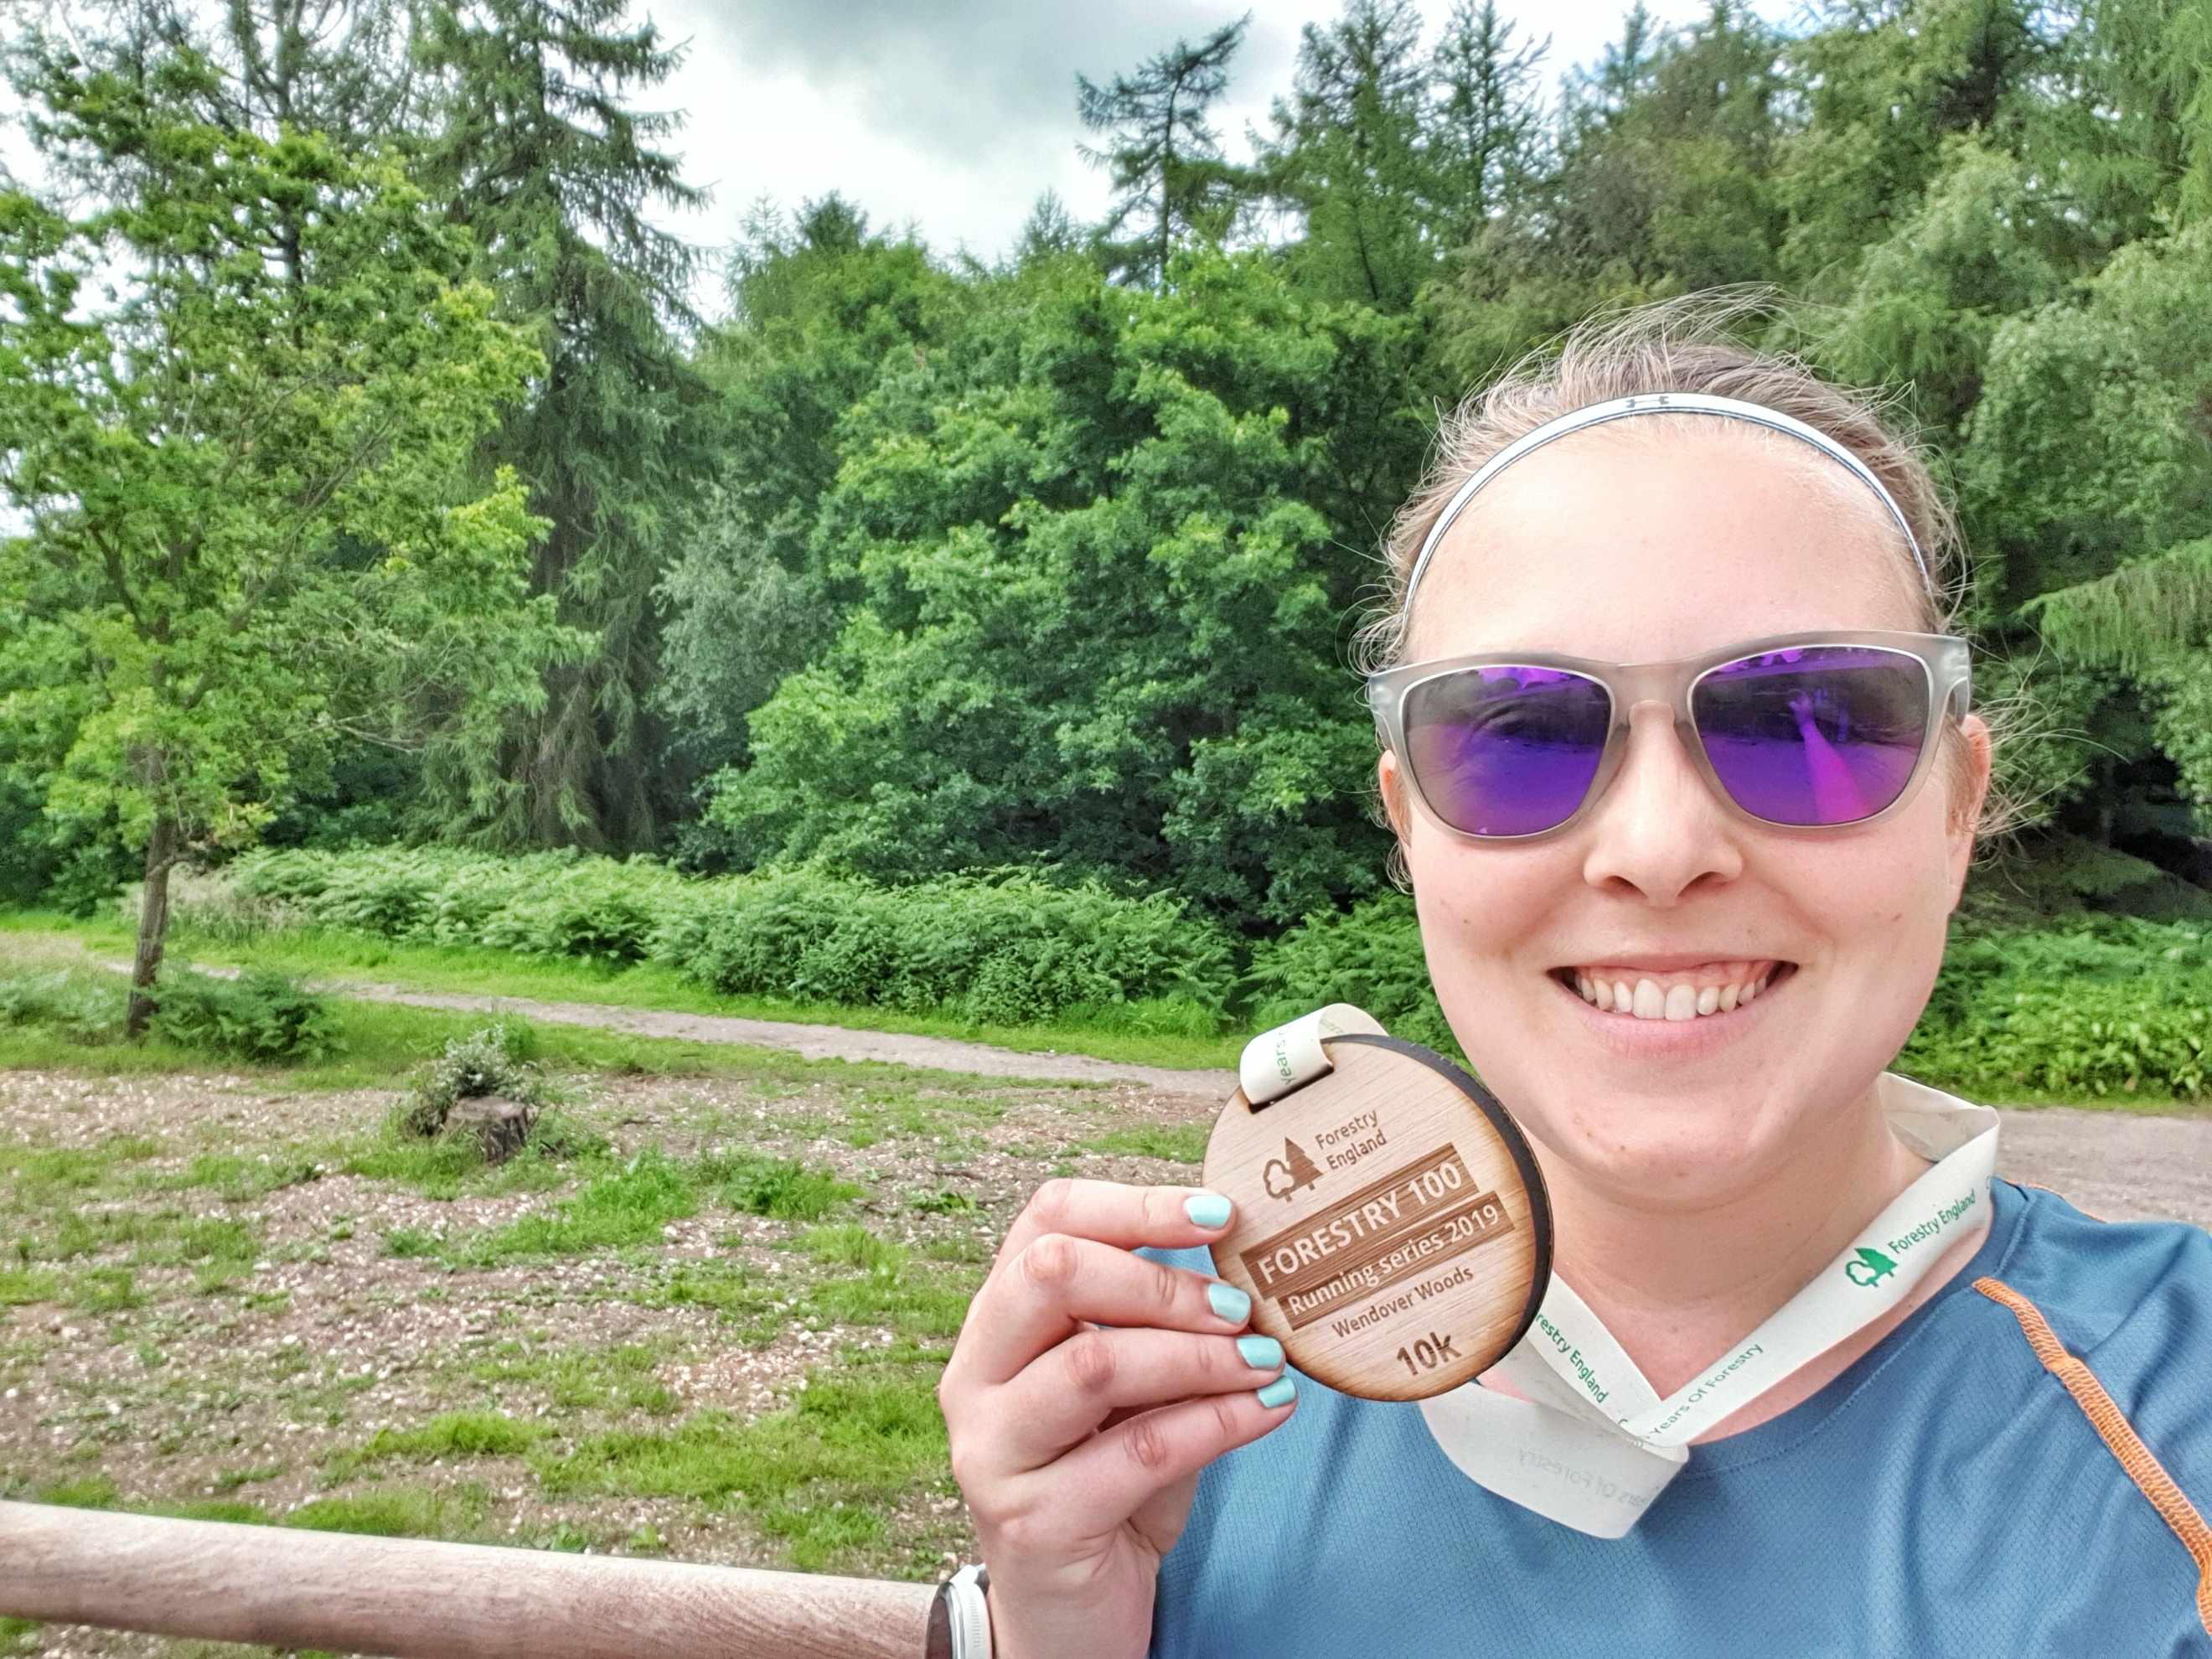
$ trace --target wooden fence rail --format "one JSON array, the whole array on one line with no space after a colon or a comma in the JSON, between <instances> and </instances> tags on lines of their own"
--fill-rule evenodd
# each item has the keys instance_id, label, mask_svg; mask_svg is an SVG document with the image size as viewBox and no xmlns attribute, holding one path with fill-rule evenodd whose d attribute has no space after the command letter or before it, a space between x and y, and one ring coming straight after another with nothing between
<instances>
[{"instance_id":1,"label":"wooden fence rail","mask_svg":"<svg viewBox=\"0 0 2212 1659\"><path fill-rule=\"evenodd\" d=\"M933 1588L927 1585L149 1517L0 1501L0 1615L173 1636L417 1659L924 1659L931 1651Z\"/></svg>"}]
</instances>

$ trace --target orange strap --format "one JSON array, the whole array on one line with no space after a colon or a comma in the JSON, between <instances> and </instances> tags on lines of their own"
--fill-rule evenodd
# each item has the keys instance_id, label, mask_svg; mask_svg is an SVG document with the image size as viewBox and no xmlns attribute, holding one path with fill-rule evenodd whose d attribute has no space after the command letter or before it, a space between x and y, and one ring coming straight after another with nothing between
<instances>
[{"instance_id":1,"label":"orange strap","mask_svg":"<svg viewBox=\"0 0 2212 1659\"><path fill-rule=\"evenodd\" d=\"M2200 1573L2195 1601L2207 1634L2212 1634L2212 1529L2143 1442L2090 1368L2063 1346L2043 1314L2025 1297L1991 1276L1974 1280L1973 1289L2014 1313L2039 1362L2065 1386L2115 1458L2188 1550Z\"/></svg>"}]
</instances>

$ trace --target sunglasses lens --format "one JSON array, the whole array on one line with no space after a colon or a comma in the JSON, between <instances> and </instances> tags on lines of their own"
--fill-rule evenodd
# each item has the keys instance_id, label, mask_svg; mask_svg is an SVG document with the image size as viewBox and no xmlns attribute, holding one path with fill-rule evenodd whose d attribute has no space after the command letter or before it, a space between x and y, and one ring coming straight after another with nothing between
<instances>
[{"instance_id":1,"label":"sunglasses lens","mask_svg":"<svg viewBox=\"0 0 2212 1659\"><path fill-rule=\"evenodd\" d=\"M1445 823L1464 834L1496 837L1529 835L1555 828L1573 815L1587 795L1602 758L1611 717L1610 696L1601 684L1576 674L1528 665L1492 665L1440 675L1413 686L1403 704L1407 761L1423 798Z\"/></svg>"},{"instance_id":2,"label":"sunglasses lens","mask_svg":"<svg viewBox=\"0 0 2212 1659\"><path fill-rule=\"evenodd\" d=\"M1897 802L1911 779L1922 750L1933 707L1928 669L1916 656L1882 648L1817 645L1748 657L1710 671L1698 680L1691 696L1692 717L1714 771L1735 803L1755 817L1783 825L1832 827L1869 818Z\"/></svg>"}]
</instances>

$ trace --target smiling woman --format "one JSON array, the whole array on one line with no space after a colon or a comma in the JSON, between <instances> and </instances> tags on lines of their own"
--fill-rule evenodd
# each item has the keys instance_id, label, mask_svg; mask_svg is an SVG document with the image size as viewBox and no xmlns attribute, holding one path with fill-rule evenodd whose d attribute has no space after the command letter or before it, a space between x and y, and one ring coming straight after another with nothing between
<instances>
[{"instance_id":1,"label":"smiling woman","mask_svg":"<svg viewBox=\"0 0 2212 1659\"><path fill-rule=\"evenodd\" d=\"M1462 410L1391 545L1396 605L1373 637L1381 797L1415 896L1431 981L1464 1052L1527 1133L1551 1200L1554 1276L1528 1338L1475 1382L1411 1407L1355 1399L1292 1375L1201 1250L1234 1224L1221 1195L1056 1182L1031 1202L975 1303L941 1389L954 1460L983 1542L1000 1656L1827 1653L2212 1652L2212 1536L2185 1494L2212 1490L2212 1240L2188 1227L2102 1225L2052 1196L1993 1180L1996 1115L1886 1073L1929 999L1985 807L1992 740L1971 704L1967 646L1947 632L1953 535L1927 467L1869 408L1802 368L1725 343L1727 313L1677 303L1584 331Z\"/></svg>"}]
</instances>

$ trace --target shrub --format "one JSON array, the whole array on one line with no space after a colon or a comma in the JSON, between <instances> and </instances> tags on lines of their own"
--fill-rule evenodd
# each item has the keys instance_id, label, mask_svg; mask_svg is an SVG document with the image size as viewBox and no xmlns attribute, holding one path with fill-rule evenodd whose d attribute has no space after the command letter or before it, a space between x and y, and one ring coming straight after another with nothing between
<instances>
[{"instance_id":1,"label":"shrub","mask_svg":"<svg viewBox=\"0 0 2212 1659\"><path fill-rule=\"evenodd\" d=\"M416 1135L431 1136L441 1133L454 1104L461 1100L497 1096L533 1103L540 1085L536 1071L517 1056L515 1039L503 1024L495 1024L464 1038L450 1040L439 1057L428 1064L414 1086L403 1115L404 1126Z\"/></svg>"},{"instance_id":2,"label":"shrub","mask_svg":"<svg viewBox=\"0 0 2212 1659\"><path fill-rule=\"evenodd\" d=\"M120 1036L126 1001L126 990L119 976L83 970L59 969L0 978L0 1024L45 1029L74 1042L95 1043Z\"/></svg>"},{"instance_id":3,"label":"shrub","mask_svg":"<svg viewBox=\"0 0 2212 1659\"><path fill-rule=\"evenodd\" d=\"M1249 978L1254 1006L1250 1023L1255 1030L1267 1029L1330 1002L1350 1002L1371 1012L1391 1033L1457 1057L1462 1052L1431 986L1413 901L1394 892L1367 901L1348 913L1314 915L1273 943L1257 948Z\"/></svg>"},{"instance_id":4,"label":"shrub","mask_svg":"<svg viewBox=\"0 0 2212 1659\"><path fill-rule=\"evenodd\" d=\"M495 1025L447 1042L442 1054L421 1070L412 1088L394 1109L390 1127L404 1144L446 1136L446 1144L432 1148L402 1146L394 1163L410 1166L426 1153L434 1154L433 1170L447 1177L465 1172L478 1155L498 1161L518 1152L544 1159L573 1159L605 1150L605 1139L554 1109L570 1102L572 1091L550 1079L525 1057L532 1036L530 1028ZM484 1140L480 1124L469 1133L447 1133L457 1103L489 1097L516 1102L532 1109L520 1127L520 1139Z\"/></svg>"},{"instance_id":5,"label":"shrub","mask_svg":"<svg viewBox=\"0 0 2212 1659\"><path fill-rule=\"evenodd\" d=\"M1236 976L1228 937L1171 896L1122 896L1095 883L1057 884L1027 872L962 876L895 888L806 869L702 881L686 878L658 864L547 854L509 859L442 848L341 853L294 849L256 854L231 866L224 879L270 919L354 930L400 941L502 949L618 965L651 957L724 994L951 1013L981 1024L1016 1025L1079 1016L1115 1028L1200 1036L1219 1029ZM228 919L237 908L210 896L205 908Z\"/></svg>"},{"instance_id":6,"label":"shrub","mask_svg":"<svg viewBox=\"0 0 2212 1659\"><path fill-rule=\"evenodd\" d=\"M211 923L236 927L242 904L272 921L355 929L399 940L493 947L615 964L652 959L724 994L939 1014L995 1026L1059 1021L1152 1035L1204 1036L1234 1024L1257 1030L1336 1000L1364 1006L1395 1032L1454 1054L1461 1052L1431 988L1412 900L1389 893L1343 913L1314 915L1279 939L1254 945L1240 980L1237 942L1171 895L1134 896L1022 872L949 877L895 888L807 868L695 881L654 863L544 853L511 859L451 848L380 848L339 854L309 850L259 852L231 866L204 904ZM2204 1010L2212 1005L2212 954L2203 927L2091 915L2051 931L1958 933L1926 1014L1899 1064L1937 1085L1991 1096L2205 1093ZM63 1020L59 986L0 994L0 1020Z\"/></svg>"},{"instance_id":7,"label":"shrub","mask_svg":"<svg viewBox=\"0 0 2212 1659\"><path fill-rule=\"evenodd\" d=\"M1954 938L1927 1013L1898 1062L1902 1070L1938 1085L1996 1098L2013 1094L2191 1096L2204 1093L2212 1073L2212 953L2202 927L2153 923L2133 918L2092 917L2059 932Z\"/></svg>"},{"instance_id":8,"label":"shrub","mask_svg":"<svg viewBox=\"0 0 2212 1659\"><path fill-rule=\"evenodd\" d=\"M1054 1019L1079 1007L1097 1012L1151 1000L1174 1001L1208 1016L1218 1030L1233 975L1227 938L1170 896L1124 897L1094 884L1058 887L1027 873L950 878L893 889L805 871L712 883L656 941L656 956L722 992L955 1013L979 1024L1012 1025Z\"/></svg>"},{"instance_id":9,"label":"shrub","mask_svg":"<svg viewBox=\"0 0 2212 1659\"><path fill-rule=\"evenodd\" d=\"M483 947L619 963L640 960L692 883L648 860L619 861L563 853L506 857L459 849L384 848L337 853L307 848L260 852L240 860L225 872L224 882L273 921L304 922L413 943ZM225 914L222 898L212 894L179 908L179 919L196 926Z\"/></svg>"},{"instance_id":10,"label":"shrub","mask_svg":"<svg viewBox=\"0 0 2212 1659\"><path fill-rule=\"evenodd\" d=\"M305 988L295 977L273 970L249 969L233 980L186 970L167 976L156 988L156 1009L151 1028L156 1035L185 1048L252 1060L271 1061L319 1058L336 1052L341 1045L336 1020L325 997Z\"/></svg>"}]
</instances>

